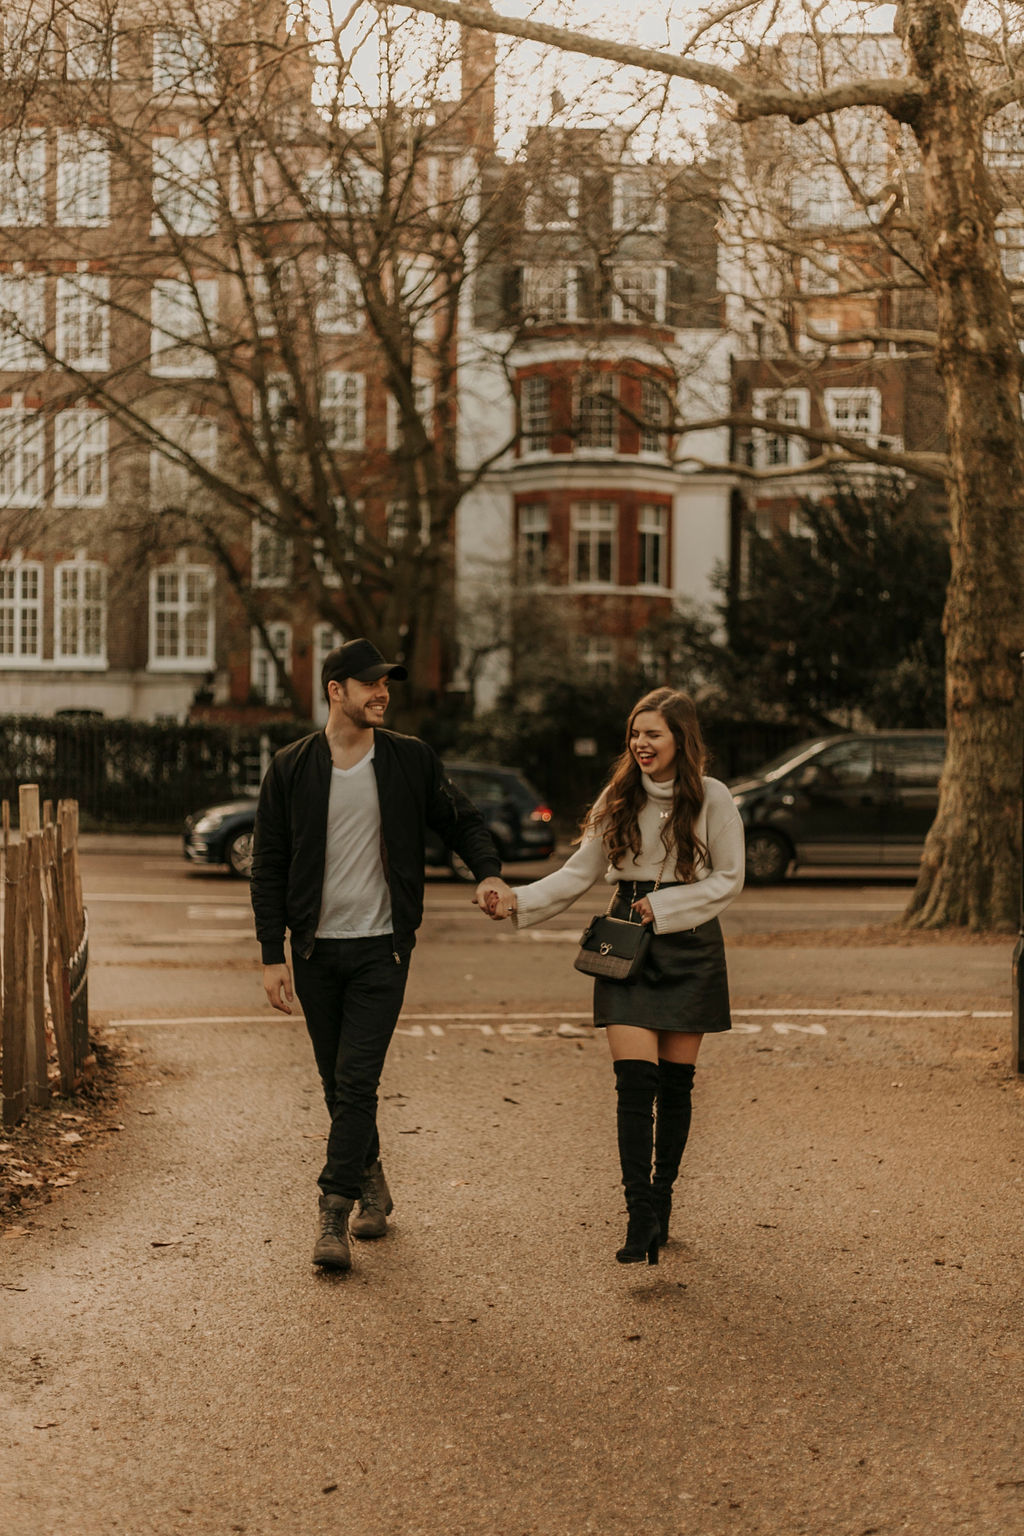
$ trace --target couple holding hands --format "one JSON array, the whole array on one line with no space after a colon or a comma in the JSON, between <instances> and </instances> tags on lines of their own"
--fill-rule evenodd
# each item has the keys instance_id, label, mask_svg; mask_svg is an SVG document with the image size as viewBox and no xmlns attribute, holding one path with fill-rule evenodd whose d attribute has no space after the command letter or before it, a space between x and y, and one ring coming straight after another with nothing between
<instances>
[{"instance_id":1,"label":"couple holding hands","mask_svg":"<svg viewBox=\"0 0 1024 1536\"><path fill-rule=\"evenodd\" d=\"M479 882L474 899L495 922L511 918L521 929L556 916L602 878L611 890L610 914L643 923L651 931L641 970L628 980L594 979L594 1024L606 1032L617 1088L617 1135L629 1225L617 1261L655 1263L668 1235L673 1188L688 1135L695 1068L703 1035L730 1029L728 986L719 915L743 888L743 826L725 784L705 776L706 756L695 708L686 694L662 687L641 698L628 717L624 750L586 818L573 856L553 874L513 890L500 878L500 860L478 810L447 779L440 761L423 741L382 729L391 681L407 677L402 665L386 662L372 642L358 638L329 653L321 675L329 712L326 728L278 751L263 782L256 819L251 889L266 995L273 1008L291 1014L295 994L301 1002L330 1116L326 1163L320 1175L319 1226L312 1262L338 1271L351 1267L350 1237L382 1237L393 1204L382 1167L376 1123L377 1087L401 1006L424 899L424 829L429 824L468 865ZM291 935L291 967L285 959L285 932Z\"/></svg>"}]
</instances>

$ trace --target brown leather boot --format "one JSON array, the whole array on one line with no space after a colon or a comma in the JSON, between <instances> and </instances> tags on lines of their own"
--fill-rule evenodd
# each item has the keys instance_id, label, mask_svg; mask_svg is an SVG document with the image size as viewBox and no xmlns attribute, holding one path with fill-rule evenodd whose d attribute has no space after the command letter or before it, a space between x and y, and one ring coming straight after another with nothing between
<instances>
[{"instance_id":1,"label":"brown leather boot","mask_svg":"<svg viewBox=\"0 0 1024 1536\"><path fill-rule=\"evenodd\" d=\"M379 1158L364 1171L361 1183L361 1193L356 1213L350 1221L349 1228L352 1236L361 1239L372 1239L384 1236L387 1228L386 1217L393 1211L393 1203L383 1171L381 1162Z\"/></svg>"},{"instance_id":2,"label":"brown leather boot","mask_svg":"<svg viewBox=\"0 0 1024 1536\"><path fill-rule=\"evenodd\" d=\"M352 1199L330 1194L319 1196L319 1233L313 1252L313 1263L326 1267L341 1270L348 1270L351 1266L351 1256L348 1238L348 1219L354 1204Z\"/></svg>"}]
</instances>

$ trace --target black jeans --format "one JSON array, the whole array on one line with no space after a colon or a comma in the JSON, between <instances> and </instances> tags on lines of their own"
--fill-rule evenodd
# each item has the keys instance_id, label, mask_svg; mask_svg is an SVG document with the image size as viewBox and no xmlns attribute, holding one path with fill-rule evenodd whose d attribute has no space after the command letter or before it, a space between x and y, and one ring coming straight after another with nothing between
<instances>
[{"instance_id":1,"label":"black jeans","mask_svg":"<svg viewBox=\"0 0 1024 1536\"><path fill-rule=\"evenodd\" d=\"M376 1125L377 1091L386 1055L401 1010L409 967L409 955L396 958L392 936L346 939L318 939L309 960L293 954L295 990L303 1008L331 1120L326 1162L318 1182L323 1193L358 1198L363 1170L380 1155Z\"/></svg>"}]
</instances>

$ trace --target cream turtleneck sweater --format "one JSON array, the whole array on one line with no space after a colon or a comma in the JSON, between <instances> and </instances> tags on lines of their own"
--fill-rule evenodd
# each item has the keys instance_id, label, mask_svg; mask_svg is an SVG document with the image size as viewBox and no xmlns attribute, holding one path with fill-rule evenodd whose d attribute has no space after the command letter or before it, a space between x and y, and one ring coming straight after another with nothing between
<instances>
[{"instance_id":1,"label":"cream turtleneck sweater","mask_svg":"<svg viewBox=\"0 0 1024 1536\"><path fill-rule=\"evenodd\" d=\"M647 798L639 817L642 845L638 860L627 854L621 869L611 868L602 836L591 828L577 850L560 870L517 890L516 926L524 928L549 919L568 907L602 877L609 885L619 880L672 881L676 879L671 859L667 860L659 831L671 808L675 782L657 783L644 773L641 778ZM743 825L727 787L716 779L704 778L705 797L695 825L696 837L708 847L708 862L698 864L694 882L649 893L656 933L693 929L719 915L743 888L745 846Z\"/></svg>"}]
</instances>

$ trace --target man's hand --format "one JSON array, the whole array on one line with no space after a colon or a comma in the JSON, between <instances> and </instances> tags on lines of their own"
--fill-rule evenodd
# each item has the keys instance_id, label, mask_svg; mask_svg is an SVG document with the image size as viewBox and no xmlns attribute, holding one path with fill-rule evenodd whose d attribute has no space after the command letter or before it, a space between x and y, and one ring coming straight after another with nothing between
<instances>
[{"instance_id":1,"label":"man's hand","mask_svg":"<svg viewBox=\"0 0 1024 1536\"><path fill-rule=\"evenodd\" d=\"M490 877L479 883L473 898L474 904L481 906L490 918L501 921L517 908L515 894L503 879L496 877Z\"/></svg>"},{"instance_id":2,"label":"man's hand","mask_svg":"<svg viewBox=\"0 0 1024 1536\"><path fill-rule=\"evenodd\" d=\"M291 972L286 962L263 966L263 985L268 1000L274 1009L290 1015L292 1011L293 992Z\"/></svg>"}]
</instances>

